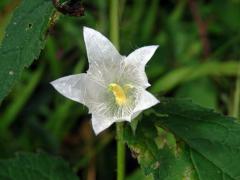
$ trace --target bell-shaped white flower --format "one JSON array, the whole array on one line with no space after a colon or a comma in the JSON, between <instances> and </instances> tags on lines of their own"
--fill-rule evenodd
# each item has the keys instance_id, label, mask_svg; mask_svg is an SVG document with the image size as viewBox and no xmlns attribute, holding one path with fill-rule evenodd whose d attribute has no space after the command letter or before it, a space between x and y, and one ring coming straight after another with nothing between
<instances>
[{"instance_id":1,"label":"bell-shaped white flower","mask_svg":"<svg viewBox=\"0 0 240 180\"><path fill-rule=\"evenodd\" d=\"M100 33L90 28L84 27L84 39L86 46L89 65L89 70L85 73L67 76L51 82L55 89L63 95L68 98L83 104L89 108L89 112L92 113L92 123L94 131L97 134L107 128L115 122L126 121L130 121L142 111L160 102L151 94L144 89L150 86L145 71L145 66L152 56L158 47L159 46L148 46L140 48L136 50L126 57L119 54L119 53L110 41Z\"/></svg>"}]
</instances>

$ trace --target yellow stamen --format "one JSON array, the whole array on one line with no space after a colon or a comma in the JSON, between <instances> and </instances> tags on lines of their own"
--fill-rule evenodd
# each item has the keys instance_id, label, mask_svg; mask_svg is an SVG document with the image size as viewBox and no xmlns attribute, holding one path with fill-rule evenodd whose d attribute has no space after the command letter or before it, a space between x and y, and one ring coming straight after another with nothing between
<instances>
[{"instance_id":1,"label":"yellow stamen","mask_svg":"<svg viewBox=\"0 0 240 180\"><path fill-rule=\"evenodd\" d=\"M109 90L112 91L113 95L115 96L115 100L118 105L121 106L125 104L127 100L127 98L123 88L119 85L115 83L111 83L110 85L109 83Z\"/></svg>"}]
</instances>

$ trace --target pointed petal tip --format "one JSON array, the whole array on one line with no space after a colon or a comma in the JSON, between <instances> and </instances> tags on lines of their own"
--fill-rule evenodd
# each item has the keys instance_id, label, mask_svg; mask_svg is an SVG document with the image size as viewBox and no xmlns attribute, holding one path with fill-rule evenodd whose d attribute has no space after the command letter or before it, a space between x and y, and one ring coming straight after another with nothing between
<instances>
[{"instance_id":1,"label":"pointed petal tip","mask_svg":"<svg viewBox=\"0 0 240 180\"><path fill-rule=\"evenodd\" d=\"M159 46L160 45L151 45L149 46L157 49Z\"/></svg>"},{"instance_id":2,"label":"pointed petal tip","mask_svg":"<svg viewBox=\"0 0 240 180\"><path fill-rule=\"evenodd\" d=\"M61 92L59 89L61 85L60 83L60 79L62 79L61 78L57 79L53 81L50 82L50 83L53 87L55 89L59 92Z\"/></svg>"},{"instance_id":3,"label":"pointed petal tip","mask_svg":"<svg viewBox=\"0 0 240 180\"><path fill-rule=\"evenodd\" d=\"M97 136L103 131L98 131L93 128L93 133L94 131L95 136Z\"/></svg>"},{"instance_id":4,"label":"pointed petal tip","mask_svg":"<svg viewBox=\"0 0 240 180\"><path fill-rule=\"evenodd\" d=\"M145 85L146 88L150 87L151 85L148 81Z\"/></svg>"},{"instance_id":5,"label":"pointed petal tip","mask_svg":"<svg viewBox=\"0 0 240 180\"><path fill-rule=\"evenodd\" d=\"M95 32L95 30L93 29L85 26L84 25L83 30L84 39L88 38L86 37L93 35L91 34Z\"/></svg>"},{"instance_id":6,"label":"pointed petal tip","mask_svg":"<svg viewBox=\"0 0 240 180\"><path fill-rule=\"evenodd\" d=\"M83 31L85 32L91 30L92 30L92 29L86 26L83 26Z\"/></svg>"},{"instance_id":7,"label":"pointed petal tip","mask_svg":"<svg viewBox=\"0 0 240 180\"><path fill-rule=\"evenodd\" d=\"M93 131L96 136L97 136L102 133L105 129L101 129L94 127L96 126L91 126L93 127Z\"/></svg>"},{"instance_id":8,"label":"pointed petal tip","mask_svg":"<svg viewBox=\"0 0 240 180\"><path fill-rule=\"evenodd\" d=\"M58 80L53 80L55 81L51 81L50 83L55 89L56 87L56 81Z\"/></svg>"},{"instance_id":9,"label":"pointed petal tip","mask_svg":"<svg viewBox=\"0 0 240 180\"><path fill-rule=\"evenodd\" d=\"M145 46L138 48L141 50L146 50L155 52L159 47L159 45L147 45L149 46ZM138 50L137 48L136 50Z\"/></svg>"},{"instance_id":10,"label":"pointed petal tip","mask_svg":"<svg viewBox=\"0 0 240 180\"><path fill-rule=\"evenodd\" d=\"M149 47L152 47L154 52L159 48L159 45L152 45Z\"/></svg>"},{"instance_id":11,"label":"pointed petal tip","mask_svg":"<svg viewBox=\"0 0 240 180\"><path fill-rule=\"evenodd\" d=\"M50 84L55 90L61 94L63 94L63 92L60 84L59 83L59 79L57 79L55 80L50 82Z\"/></svg>"},{"instance_id":12,"label":"pointed petal tip","mask_svg":"<svg viewBox=\"0 0 240 180\"><path fill-rule=\"evenodd\" d=\"M153 100L152 106L154 106L159 103L160 103L160 100L153 95L152 95L154 99Z\"/></svg>"},{"instance_id":13,"label":"pointed petal tip","mask_svg":"<svg viewBox=\"0 0 240 180\"><path fill-rule=\"evenodd\" d=\"M158 104L159 102L160 104L160 100L158 99L156 99L156 103L154 105Z\"/></svg>"},{"instance_id":14,"label":"pointed petal tip","mask_svg":"<svg viewBox=\"0 0 240 180\"><path fill-rule=\"evenodd\" d=\"M153 54L152 55L151 58L155 53L156 51L159 47L159 45L149 45L151 46L146 46L147 49L148 47L149 53Z\"/></svg>"},{"instance_id":15,"label":"pointed petal tip","mask_svg":"<svg viewBox=\"0 0 240 180\"><path fill-rule=\"evenodd\" d=\"M96 135L100 134L102 132L113 124L113 122L104 118L105 117L95 116L93 113L92 115L91 121L93 129L93 130L95 134Z\"/></svg>"},{"instance_id":16,"label":"pointed petal tip","mask_svg":"<svg viewBox=\"0 0 240 180\"><path fill-rule=\"evenodd\" d=\"M85 38L87 38L85 37L89 35L92 36L94 34L101 34L101 33L92 28L84 26L83 27L83 33Z\"/></svg>"}]
</instances>

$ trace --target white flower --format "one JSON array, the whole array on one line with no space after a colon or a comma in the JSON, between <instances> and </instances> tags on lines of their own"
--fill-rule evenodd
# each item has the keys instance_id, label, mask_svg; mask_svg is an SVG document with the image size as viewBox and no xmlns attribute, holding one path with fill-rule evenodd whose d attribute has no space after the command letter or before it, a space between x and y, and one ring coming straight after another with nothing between
<instances>
[{"instance_id":1,"label":"white flower","mask_svg":"<svg viewBox=\"0 0 240 180\"><path fill-rule=\"evenodd\" d=\"M92 113L92 123L95 134L99 133L115 122L126 121L130 121L142 111L160 102L151 94L144 89L150 86L145 71L145 66L152 56L158 47L159 46L148 46L140 48L136 50L126 57L119 54L119 53L110 41L100 33L90 28L84 27L84 39L86 46L89 65L89 70L85 73L67 76L51 82L55 89L68 98L83 104L89 108L89 112Z\"/></svg>"}]
</instances>

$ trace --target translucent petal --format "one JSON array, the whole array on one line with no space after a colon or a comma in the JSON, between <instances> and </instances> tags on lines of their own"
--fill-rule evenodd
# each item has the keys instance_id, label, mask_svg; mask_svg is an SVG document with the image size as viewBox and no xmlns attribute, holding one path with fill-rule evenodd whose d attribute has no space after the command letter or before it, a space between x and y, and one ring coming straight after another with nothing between
<instances>
[{"instance_id":1,"label":"translucent petal","mask_svg":"<svg viewBox=\"0 0 240 180\"><path fill-rule=\"evenodd\" d=\"M137 86L146 88L150 86L150 83L149 85L148 80L144 69L140 68L141 67L134 65L136 64L132 64L128 63L130 64L125 65L124 72L119 75L120 83L130 84L134 86Z\"/></svg>"},{"instance_id":2,"label":"translucent petal","mask_svg":"<svg viewBox=\"0 0 240 180\"><path fill-rule=\"evenodd\" d=\"M112 63L119 61L123 58L122 57L114 46L107 38L97 31L93 29L86 27L84 27L84 39L87 51L87 54L90 65L95 61L101 61L99 62L106 61Z\"/></svg>"},{"instance_id":3,"label":"translucent petal","mask_svg":"<svg viewBox=\"0 0 240 180\"><path fill-rule=\"evenodd\" d=\"M114 63L112 63L109 61L104 61L98 62L94 61L89 67L89 69L87 72L87 73L90 77L104 86L108 86L110 83L114 83L119 81L120 75L123 71L124 66L124 62L119 60Z\"/></svg>"},{"instance_id":4,"label":"translucent petal","mask_svg":"<svg viewBox=\"0 0 240 180\"><path fill-rule=\"evenodd\" d=\"M155 52L158 47L158 46L153 45L155 46L148 46L140 48L136 50L126 57L124 60L127 68L125 69L129 69L130 72L126 74L128 74L129 80L136 82L142 86L146 88L150 86L148 79L145 72L145 66L147 63L151 58Z\"/></svg>"},{"instance_id":5,"label":"translucent petal","mask_svg":"<svg viewBox=\"0 0 240 180\"><path fill-rule=\"evenodd\" d=\"M81 73L83 74L72 75L60 78L52 82L51 83L56 90L64 96L70 99L81 103L88 106L92 102L97 102L101 101L103 97L102 95L104 91L104 88L99 85L98 84L98 83L89 78L85 73Z\"/></svg>"},{"instance_id":6,"label":"translucent petal","mask_svg":"<svg viewBox=\"0 0 240 180\"><path fill-rule=\"evenodd\" d=\"M125 58L126 63L132 64L136 66L140 66L144 68L147 63L151 58L155 52L158 47L157 45L153 45L151 46L147 46L137 49L134 51L129 55L128 55L126 59Z\"/></svg>"},{"instance_id":7,"label":"translucent petal","mask_svg":"<svg viewBox=\"0 0 240 180\"><path fill-rule=\"evenodd\" d=\"M160 101L156 98L150 93L147 91L143 89L141 89L139 93L140 94L137 105L136 106L133 112L134 113L138 113L138 112L149 108L159 103ZM132 115L136 117L137 114L134 114L136 115Z\"/></svg>"},{"instance_id":8,"label":"translucent petal","mask_svg":"<svg viewBox=\"0 0 240 180\"><path fill-rule=\"evenodd\" d=\"M84 95L86 84L86 74L78 74L76 75L72 75L60 78L52 82L51 83L56 90L64 96L72 100L82 103L84 103Z\"/></svg>"},{"instance_id":9,"label":"translucent petal","mask_svg":"<svg viewBox=\"0 0 240 180\"><path fill-rule=\"evenodd\" d=\"M92 123L93 129L96 135L97 135L101 132L106 129L113 124L113 120L112 122L111 119L108 119L104 118L101 116L93 114L92 117Z\"/></svg>"}]
</instances>

